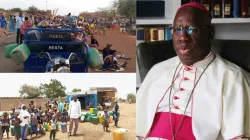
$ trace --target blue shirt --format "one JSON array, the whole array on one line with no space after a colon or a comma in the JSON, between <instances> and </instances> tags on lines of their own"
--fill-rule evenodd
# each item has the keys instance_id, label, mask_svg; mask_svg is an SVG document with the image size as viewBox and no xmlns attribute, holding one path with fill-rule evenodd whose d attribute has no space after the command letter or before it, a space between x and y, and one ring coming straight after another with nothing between
<instances>
[{"instance_id":1,"label":"blue shirt","mask_svg":"<svg viewBox=\"0 0 250 140\"><path fill-rule=\"evenodd\" d=\"M2 18L1 23L1 28L6 28L6 26L7 22L5 18Z\"/></svg>"}]
</instances>

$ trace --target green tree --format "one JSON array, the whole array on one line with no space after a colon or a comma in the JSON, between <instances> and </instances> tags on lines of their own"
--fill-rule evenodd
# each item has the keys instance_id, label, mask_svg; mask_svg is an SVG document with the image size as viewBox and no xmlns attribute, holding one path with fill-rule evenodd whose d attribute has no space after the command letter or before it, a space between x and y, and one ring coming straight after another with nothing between
<instances>
[{"instance_id":1,"label":"green tree","mask_svg":"<svg viewBox=\"0 0 250 140\"><path fill-rule=\"evenodd\" d=\"M20 8L13 8L9 10L16 12L21 12L23 10Z\"/></svg>"},{"instance_id":2,"label":"green tree","mask_svg":"<svg viewBox=\"0 0 250 140\"><path fill-rule=\"evenodd\" d=\"M19 91L20 95L20 97L25 98L30 98L28 99L33 98L41 97L43 94L39 87L32 86L30 85L25 84L23 85L22 85Z\"/></svg>"},{"instance_id":3,"label":"green tree","mask_svg":"<svg viewBox=\"0 0 250 140\"><path fill-rule=\"evenodd\" d=\"M136 15L136 1L134 0L117 0L113 2L113 7L117 9L117 11L120 15L130 19L131 21L131 19L135 19Z\"/></svg>"},{"instance_id":4,"label":"green tree","mask_svg":"<svg viewBox=\"0 0 250 140\"><path fill-rule=\"evenodd\" d=\"M65 97L66 95L65 90L66 92L66 87L62 85L63 84L59 81L55 79L51 79L49 84L45 83L46 84L41 84L40 88L41 90L47 98L52 98Z\"/></svg>"},{"instance_id":5,"label":"green tree","mask_svg":"<svg viewBox=\"0 0 250 140\"><path fill-rule=\"evenodd\" d=\"M74 92L79 92L83 90L75 88L71 91Z\"/></svg>"},{"instance_id":6,"label":"green tree","mask_svg":"<svg viewBox=\"0 0 250 140\"><path fill-rule=\"evenodd\" d=\"M40 11L38 8L33 5L33 6L28 7L28 12L34 14Z\"/></svg>"},{"instance_id":7,"label":"green tree","mask_svg":"<svg viewBox=\"0 0 250 140\"><path fill-rule=\"evenodd\" d=\"M131 93L127 95L127 100L135 100L136 99L136 95L133 93Z\"/></svg>"},{"instance_id":8,"label":"green tree","mask_svg":"<svg viewBox=\"0 0 250 140\"><path fill-rule=\"evenodd\" d=\"M0 11L4 11L5 9L4 8L0 8Z\"/></svg>"}]
</instances>

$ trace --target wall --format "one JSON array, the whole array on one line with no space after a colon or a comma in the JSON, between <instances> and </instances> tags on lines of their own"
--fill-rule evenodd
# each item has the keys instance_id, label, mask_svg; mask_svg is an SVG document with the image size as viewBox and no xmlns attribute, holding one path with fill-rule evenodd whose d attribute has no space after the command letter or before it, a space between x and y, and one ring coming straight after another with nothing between
<instances>
[{"instance_id":1,"label":"wall","mask_svg":"<svg viewBox=\"0 0 250 140\"><path fill-rule=\"evenodd\" d=\"M49 102L49 99L0 99L0 111L10 111L13 109L11 108L16 108L21 107L22 104L26 104L24 105L28 106L31 100L33 100L36 107L41 105L42 107L48 100Z\"/></svg>"}]
</instances>

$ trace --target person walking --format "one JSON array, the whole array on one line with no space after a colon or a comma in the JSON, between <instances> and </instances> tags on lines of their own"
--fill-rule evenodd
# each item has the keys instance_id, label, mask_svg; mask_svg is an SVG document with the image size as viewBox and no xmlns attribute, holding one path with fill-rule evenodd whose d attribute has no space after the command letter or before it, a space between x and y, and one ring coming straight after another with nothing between
<instances>
[{"instance_id":1,"label":"person walking","mask_svg":"<svg viewBox=\"0 0 250 140\"><path fill-rule=\"evenodd\" d=\"M7 26L7 22L4 15L2 15L1 18L1 32L0 39L3 34L5 34L8 38L9 35L6 30Z\"/></svg>"},{"instance_id":2,"label":"person walking","mask_svg":"<svg viewBox=\"0 0 250 140\"><path fill-rule=\"evenodd\" d=\"M68 114L70 118L70 124L69 128L68 137L72 136L71 135L72 130L73 126L73 121L75 124L75 126L73 135L77 135L76 134L78 127L78 123L80 118L81 112L81 107L80 103L77 99L77 97L75 94L74 99L74 100L70 102L69 107Z\"/></svg>"},{"instance_id":3,"label":"person walking","mask_svg":"<svg viewBox=\"0 0 250 140\"><path fill-rule=\"evenodd\" d=\"M16 32L17 30L16 43L18 44L22 44L22 40L23 36L21 33L21 29L20 31L21 25L24 21L24 19L21 12L19 13L19 17L16 18Z\"/></svg>"}]
</instances>

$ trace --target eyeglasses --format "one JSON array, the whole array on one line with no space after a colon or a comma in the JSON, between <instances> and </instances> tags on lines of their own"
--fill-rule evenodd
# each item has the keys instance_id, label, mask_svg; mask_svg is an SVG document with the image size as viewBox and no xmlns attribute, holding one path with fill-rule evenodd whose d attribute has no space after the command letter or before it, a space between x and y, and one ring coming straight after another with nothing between
<instances>
[{"instance_id":1,"label":"eyeglasses","mask_svg":"<svg viewBox=\"0 0 250 140\"><path fill-rule=\"evenodd\" d=\"M200 29L209 28L212 26L204 26L198 27L192 26L188 26L186 27L170 27L171 30L179 35L181 35L183 33L184 29L188 35L193 35L191 34L199 35Z\"/></svg>"}]
</instances>

